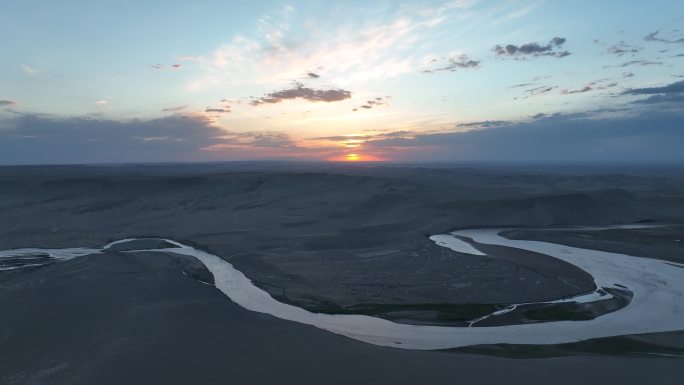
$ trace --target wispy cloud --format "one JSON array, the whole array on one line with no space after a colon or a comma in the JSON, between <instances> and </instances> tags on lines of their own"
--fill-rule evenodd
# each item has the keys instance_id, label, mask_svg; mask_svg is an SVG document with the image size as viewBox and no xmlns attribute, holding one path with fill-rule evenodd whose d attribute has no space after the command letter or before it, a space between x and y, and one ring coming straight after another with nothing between
<instances>
[{"instance_id":1,"label":"wispy cloud","mask_svg":"<svg viewBox=\"0 0 684 385\"><path fill-rule=\"evenodd\" d=\"M456 71L460 69L479 68L481 63L479 60L475 60L464 54L460 54L453 57L449 58L446 64L437 68L431 69L423 70L424 73L433 73L443 71L447 71L452 72Z\"/></svg>"},{"instance_id":2,"label":"wispy cloud","mask_svg":"<svg viewBox=\"0 0 684 385\"><path fill-rule=\"evenodd\" d=\"M660 61L644 60L646 59L642 60L634 60L623 63L617 66L618 67L639 66L640 66L663 65L664 63Z\"/></svg>"},{"instance_id":3,"label":"wispy cloud","mask_svg":"<svg viewBox=\"0 0 684 385\"><path fill-rule=\"evenodd\" d=\"M416 137L417 133L413 131L403 130L398 130L396 131L391 131L372 134L358 135L335 135L311 138L310 141L321 141L334 143L335 145L353 149L362 149L365 144L375 141L380 141L393 139L395 140L408 139L412 139Z\"/></svg>"},{"instance_id":4,"label":"wispy cloud","mask_svg":"<svg viewBox=\"0 0 684 385\"><path fill-rule=\"evenodd\" d=\"M510 124L510 121L498 120L487 120L485 121L478 121L458 124L458 127L475 128L489 128L500 127L505 125Z\"/></svg>"},{"instance_id":5,"label":"wispy cloud","mask_svg":"<svg viewBox=\"0 0 684 385\"><path fill-rule=\"evenodd\" d=\"M520 83L518 84L513 85L507 88L511 89L531 86L536 84L534 83Z\"/></svg>"},{"instance_id":6,"label":"wispy cloud","mask_svg":"<svg viewBox=\"0 0 684 385\"><path fill-rule=\"evenodd\" d=\"M150 67L156 70L176 70L181 69L183 65L179 63L168 65L160 64L156 63L158 64L154 64L150 65Z\"/></svg>"},{"instance_id":7,"label":"wispy cloud","mask_svg":"<svg viewBox=\"0 0 684 385\"><path fill-rule=\"evenodd\" d=\"M684 38L683 34L681 30L677 30L671 31L667 37L661 37L659 32L661 31L657 30L653 32L648 34L644 38L645 41L654 42L666 43L671 44L684 44Z\"/></svg>"},{"instance_id":8,"label":"wispy cloud","mask_svg":"<svg viewBox=\"0 0 684 385\"><path fill-rule=\"evenodd\" d=\"M183 106L170 107L162 109L162 112L177 112L185 109L188 108L188 105L181 105Z\"/></svg>"},{"instance_id":9,"label":"wispy cloud","mask_svg":"<svg viewBox=\"0 0 684 385\"><path fill-rule=\"evenodd\" d=\"M240 148L244 149L255 148L287 148L285 149L297 148L295 142L285 133L273 131L252 131L248 132L233 132L222 135L218 138L223 142L204 147L200 150L214 152L223 150Z\"/></svg>"},{"instance_id":10,"label":"wispy cloud","mask_svg":"<svg viewBox=\"0 0 684 385\"><path fill-rule=\"evenodd\" d=\"M22 64L21 66L20 66L24 73L30 76L32 76L38 73L38 70L27 65Z\"/></svg>"},{"instance_id":11,"label":"wispy cloud","mask_svg":"<svg viewBox=\"0 0 684 385\"><path fill-rule=\"evenodd\" d=\"M618 42L620 43L607 47L606 53L620 57L625 55L629 55L634 56L644 48L637 46L628 44L623 41Z\"/></svg>"},{"instance_id":12,"label":"wispy cloud","mask_svg":"<svg viewBox=\"0 0 684 385\"><path fill-rule=\"evenodd\" d=\"M225 84L255 83L274 86L287 79L299 79L302 73L312 73L330 80L335 83L356 83L376 79L390 78L416 70L418 60L415 53L416 45L421 43L421 38L433 28L445 22L453 12L471 7L474 2L458 1L431 7L424 6L403 7L387 19L373 20L371 15L364 19L334 26L306 17L293 9L278 11L262 17L257 34L239 35L213 52L203 66L203 74L188 86L194 90ZM315 71L305 70L313 68L321 69Z\"/></svg>"},{"instance_id":13,"label":"wispy cloud","mask_svg":"<svg viewBox=\"0 0 684 385\"><path fill-rule=\"evenodd\" d=\"M365 103L358 107L353 108L354 113L360 109L367 109L365 110L371 109L375 107L382 106L387 106L389 105L388 101L388 97L376 97L376 98L368 100Z\"/></svg>"},{"instance_id":14,"label":"wispy cloud","mask_svg":"<svg viewBox=\"0 0 684 385\"><path fill-rule=\"evenodd\" d=\"M7 100L0 100L0 107L6 107L13 106L17 104L15 101Z\"/></svg>"},{"instance_id":15,"label":"wispy cloud","mask_svg":"<svg viewBox=\"0 0 684 385\"><path fill-rule=\"evenodd\" d=\"M206 108L204 111L207 113L230 113L232 109L228 108Z\"/></svg>"},{"instance_id":16,"label":"wispy cloud","mask_svg":"<svg viewBox=\"0 0 684 385\"><path fill-rule=\"evenodd\" d=\"M547 94L559 87L557 86L551 86L544 85L536 87L523 90L524 96L514 98L514 100L521 99L526 99L534 96L538 96Z\"/></svg>"},{"instance_id":17,"label":"wispy cloud","mask_svg":"<svg viewBox=\"0 0 684 385\"><path fill-rule=\"evenodd\" d=\"M202 56L197 56L186 55L178 57L179 62L180 61L200 61L204 60L204 57Z\"/></svg>"},{"instance_id":18,"label":"wispy cloud","mask_svg":"<svg viewBox=\"0 0 684 385\"><path fill-rule=\"evenodd\" d=\"M616 65L604 65L603 67L604 69L611 68L622 68L634 66L658 66L666 64L662 61L658 61L643 59L638 60L633 60ZM626 75L632 72L625 72Z\"/></svg>"},{"instance_id":19,"label":"wispy cloud","mask_svg":"<svg viewBox=\"0 0 684 385\"><path fill-rule=\"evenodd\" d=\"M606 80L597 80L599 81L594 81L587 84L579 88L575 89L563 89L560 94L567 95L584 93L597 90L603 90L615 87L619 84L616 82L609 82Z\"/></svg>"},{"instance_id":20,"label":"wispy cloud","mask_svg":"<svg viewBox=\"0 0 684 385\"><path fill-rule=\"evenodd\" d=\"M561 91L561 94L575 94L588 92L593 90L592 86L588 85L586 85L581 88L572 90L565 89Z\"/></svg>"}]
</instances>

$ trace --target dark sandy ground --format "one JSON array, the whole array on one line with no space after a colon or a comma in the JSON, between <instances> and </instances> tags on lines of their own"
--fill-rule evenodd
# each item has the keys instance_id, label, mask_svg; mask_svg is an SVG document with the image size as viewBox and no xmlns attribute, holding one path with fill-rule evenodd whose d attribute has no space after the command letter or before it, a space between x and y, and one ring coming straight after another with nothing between
<instances>
[{"instance_id":1,"label":"dark sandy ground","mask_svg":"<svg viewBox=\"0 0 684 385\"><path fill-rule=\"evenodd\" d=\"M109 241L131 237L163 237L193 244L226 259L278 299L312 309L359 308L370 304L393 307L501 304L553 299L591 290L592 284L580 273L555 264L535 263L534 255L517 262L509 250L498 250L498 259L463 255L436 246L426 237L462 227L496 226L535 227L623 223L651 220L684 223L684 180L681 168L517 168L497 166L395 165L386 167L239 163L235 164L178 165L15 167L0 168L0 250L18 247L100 247ZM0 378L19 383L225 383L226 378L237 378L237 383L270 383L287 378L286 383L380 383L453 382L455 378L485 383L506 380L561 383L665 383L684 374L680 359L623 357L620 349L601 356L519 360L440 352L411 352L374 347L308 327L241 310L208 284L212 279L191 261L158 256L136 257L113 253L107 256L87 257L29 271L0 274ZM661 258L673 255L675 233L666 233L635 243L620 235L605 238L622 252ZM406 322L424 322L425 311L400 312ZM649 337L661 346L678 339L674 333ZM591 247L595 240L577 246ZM491 347L476 352L492 353Z\"/></svg>"}]
</instances>

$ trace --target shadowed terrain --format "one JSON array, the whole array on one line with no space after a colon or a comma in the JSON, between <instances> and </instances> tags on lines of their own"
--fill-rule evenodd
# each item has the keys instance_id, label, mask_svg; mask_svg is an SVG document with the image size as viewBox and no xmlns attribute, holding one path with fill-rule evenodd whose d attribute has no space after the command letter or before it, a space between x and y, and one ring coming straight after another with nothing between
<instances>
[{"instance_id":1,"label":"shadowed terrain","mask_svg":"<svg viewBox=\"0 0 684 385\"><path fill-rule=\"evenodd\" d=\"M677 170L665 169L630 173L592 169L535 169L495 167L412 166L352 167L299 164L236 164L177 165L13 167L0 168L0 249L28 247L100 247L110 241L132 237L169 238L191 244L224 258L278 300L319 312L367 314L407 323L459 325L511 303L553 300L594 290L593 280L583 271L543 256L504 247L479 245L490 257L463 254L435 245L427 236L467 227L551 227L655 221L680 223L684 221L684 181ZM516 371L524 370L506 360L447 353L404 352L370 346L311 328L243 311L210 286L214 278L192 258L122 252L130 249L169 246L157 240L143 240L112 247L107 253L39 267L0 272L0 351L16 353L4 356L0 377L18 385L38 376L34 383L54 383L45 378L68 378L63 383L106 383L96 373L116 367L122 377L110 383L135 382L131 379L181 365L174 354L192 355L188 377L169 370L169 383L210 383L220 368L250 367L249 354L272 356L267 362L282 360L281 372L289 365L310 365L317 368L302 377L300 383L319 383L324 372L353 355L379 364L360 368L358 380L403 383L425 369L427 377L446 384L454 360L476 364L463 377L472 376L490 360ZM681 226L666 230L594 233L550 231L512 230L506 236L550 241L682 262ZM660 361L638 359L617 377L610 358L569 358L550 367L547 361L529 361L521 367L563 371L578 361L606 364L597 373L632 384L641 376L625 375L641 365L670 375L642 380L665 384L679 368ZM509 322L533 322L578 316L577 310L558 307L545 312L527 308L507 315ZM412 362L404 377L392 362ZM500 354L501 348L482 347L477 353ZM268 383L276 378L260 373L255 383ZM658 335L647 338L647 345L668 338ZM500 381L502 376L493 374L479 382ZM564 352L584 354L582 348L567 347ZM322 346L323 354L312 359L314 347ZM225 366L218 359L244 363ZM562 380L581 381L577 373ZM349 372L336 383L349 383ZM146 367L142 357L154 357Z\"/></svg>"},{"instance_id":2,"label":"shadowed terrain","mask_svg":"<svg viewBox=\"0 0 684 385\"><path fill-rule=\"evenodd\" d=\"M274 166L250 163L234 165L79 167L15 167L0 169L0 212L4 222L13 224L0 229L2 248L100 246L110 240L146 236L165 237L193 242L229 261L268 292L282 300L313 308L332 303L345 307L367 303L409 304L422 303L503 303L552 299L591 290L591 282L578 276L566 277L518 263L512 258L485 258L463 255L436 246L427 237L456 227L583 225L599 223L627 223L648 219L676 222L684 217L684 181L674 178L616 174L553 174L551 170L533 171L484 168L364 167L336 167L300 164Z\"/></svg>"}]
</instances>

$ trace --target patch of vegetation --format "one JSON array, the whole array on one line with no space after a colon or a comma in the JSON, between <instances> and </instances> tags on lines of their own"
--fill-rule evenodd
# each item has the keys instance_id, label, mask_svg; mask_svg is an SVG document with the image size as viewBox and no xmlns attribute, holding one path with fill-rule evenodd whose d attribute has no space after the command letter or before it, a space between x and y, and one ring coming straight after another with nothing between
<instances>
[{"instance_id":1,"label":"patch of vegetation","mask_svg":"<svg viewBox=\"0 0 684 385\"><path fill-rule=\"evenodd\" d=\"M441 321L467 321L490 314L505 307L504 305L494 304L477 304L428 303L420 304L360 304L343 307L330 302L326 302L313 306L309 306L305 308L312 312L330 314L354 314L374 316L384 318L397 318L392 316L391 313L423 312L432 312L436 313L435 319Z\"/></svg>"},{"instance_id":2,"label":"patch of vegetation","mask_svg":"<svg viewBox=\"0 0 684 385\"><path fill-rule=\"evenodd\" d=\"M541 321L566 321L568 320L573 321L590 320L595 318L593 314L586 310L578 309L577 305L572 303L562 303L558 304L552 304L541 307L537 307L530 309L523 310L524 317L530 320Z\"/></svg>"}]
</instances>

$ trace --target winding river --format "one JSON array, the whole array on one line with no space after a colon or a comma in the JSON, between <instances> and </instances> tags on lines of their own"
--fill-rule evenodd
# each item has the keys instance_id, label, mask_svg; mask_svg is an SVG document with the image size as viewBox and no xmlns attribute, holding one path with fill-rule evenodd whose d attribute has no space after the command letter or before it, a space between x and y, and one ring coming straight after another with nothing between
<instances>
[{"instance_id":1,"label":"winding river","mask_svg":"<svg viewBox=\"0 0 684 385\"><path fill-rule=\"evenodd\" d=\"M165 239L176 248L144 250L134 250L182 254L195 257L213 274L216 288L237 304L248 310L268 314L282 319L309 325L358 340L377 345L408 349L433 350L484 344L553 344L574 342L593 338L635 334L684 330L684 265L665 261L573 247L544 242L506 239L498 234L505 229L471 229L430 237L436 244L463 253L478 255L486 255L462 239L470 239L478 243L511 247L541 253L573 264L592 275L598 289L596 292L552 302L587 302L604 300L606 295L600 288L612 288L631 291L634 295L630 303L621 309L590 320L578 321L564 321L484 327L459 327L412 325L396 323L384 319L361 315L336 315L313 313L304 309L277 301L229 263L215 255L172 240ZM64 260L105 251L113 245L134 240L126 239L108 244L101 249L74 248L66 249L20 249L0 251L0 258L27 259L48 255L53 259ZM512 305L496 313L510 311L518 305ZM3 269L15 269L21 266L10 266ZM25 266L33 264L28 261Z\"/></svg>"}]
</instances>

